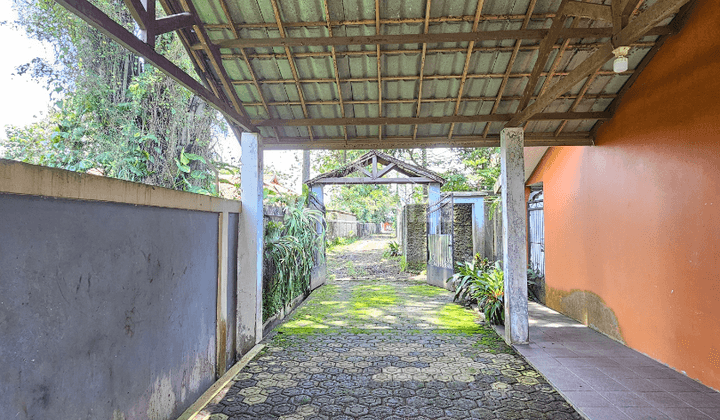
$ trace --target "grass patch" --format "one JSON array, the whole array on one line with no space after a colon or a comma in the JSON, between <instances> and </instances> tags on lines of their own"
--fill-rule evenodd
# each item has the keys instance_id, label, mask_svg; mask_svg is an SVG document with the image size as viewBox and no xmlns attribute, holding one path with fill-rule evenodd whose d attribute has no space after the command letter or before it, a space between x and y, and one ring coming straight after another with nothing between
<instances>
[{"instance_id":1,"label":"grass patch","mask_svg":"<svg viewBox=\"0 0 720 420\"><path fill-rule=\"evenodd\" d=\"M436 321L439 328L443 330L449 330L455 332L473 334L481 332L480 325L475 322L476 317L475 313L457 304L451 303L442 307L439 312Z\"/></svg>"},{"instance_id":2,"label":"grass patch","mask_svg":"<svg viewBox=\"0 0 720 420\"><path fill-rule=\"evenodd\" d=\"M450 292L445 289L433 286L420 284L422 285L418 285L408 286L404 289L410 293L410 294L418 296L433 297L445 295Z\"/></svg>"},{"instance_id":3,"label":"grass patch","mask_svg":"<svg viewBox=\"0 0 720 420\"><path fill-rule=\"evenodd\" d=\"M348 237L337 237L333 239L326 242L326 252L332 251L336 248L346 246L351 244L357 241L359 239L355 236Z\"/></svg>"}]
</instances>

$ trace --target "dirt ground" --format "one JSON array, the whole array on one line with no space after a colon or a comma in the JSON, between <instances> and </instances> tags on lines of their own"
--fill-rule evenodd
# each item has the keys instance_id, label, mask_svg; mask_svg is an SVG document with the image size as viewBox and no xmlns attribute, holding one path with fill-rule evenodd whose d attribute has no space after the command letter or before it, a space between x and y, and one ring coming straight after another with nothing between
<instances>
[{"instance_id":1,"label":"dirt ground","mask_svg":"<svg viewBox=\"0 0 720 420\"><path fill-rule=\"evenodd\" d=\"M404 281L414 279L421 280L420 276L400 271L400 259L387 256L388 244L396 239L393 234L378 234L367 238L363 238L347 245L337 246L327 252L328 275L337 280L353 280L376 277L391 281Z\"/></svg>"}]
</instances>

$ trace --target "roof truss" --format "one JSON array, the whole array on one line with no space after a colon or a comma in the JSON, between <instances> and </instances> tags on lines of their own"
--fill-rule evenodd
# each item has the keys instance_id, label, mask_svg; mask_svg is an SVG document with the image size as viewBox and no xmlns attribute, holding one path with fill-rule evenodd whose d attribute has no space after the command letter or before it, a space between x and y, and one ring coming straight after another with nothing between
<instances>
[{"instance_id":1,"label":"roof truss","mask_svg":"<svg viewBox=\"0 0 720 420\"><path fill-rule=\"evenodd\" d=\"M142 31L140 40L86 0L55 0L93 26L154 65L220 111L228 119L237 135L241 130L261 132L269 149L338 149L432 147L439 146L472 147L496 146L502 127L524 126L527 145L591 145L599 123L612 117L620 98L668 37L680 29L689 12L688 0L607 0L598 3L579 0L546 0L528 0L525 13L517 14L502 0L458 0L470 14L447 13L445 3L434 4L432 0L404 0L398 12L388 13L386 0L357 0L372 11L373 18L347 11L340 0L311 0L290 5L287 0L159 0L167 16L156 18L154 0L123 0ZM155 35L176 30L188 51L202 82L197 81L154 50ZM607 69L614 47L629 44L638 57L629 71L618 75ZM264 19L249 18L254 10L265 10ZM422 10L418 15L404 15L404 10ZM306 7L301 19L296 7Z\"/></svg>"}]
</instances>

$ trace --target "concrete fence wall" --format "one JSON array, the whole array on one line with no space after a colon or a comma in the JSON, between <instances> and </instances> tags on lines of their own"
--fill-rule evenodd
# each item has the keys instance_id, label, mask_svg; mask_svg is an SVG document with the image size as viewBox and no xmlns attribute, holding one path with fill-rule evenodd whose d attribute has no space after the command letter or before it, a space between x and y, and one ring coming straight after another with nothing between
<instances>
[{"instance_id":1,"label":"concrete fence wall","mask_svg":"<svg viewBox=\"0 0 720 420\"><path fill-rule=\"evenodd\" d=\"M350 221L328 220L327 223L327 229L326 236L328 240L331 240L340 237L359 237L357 238L366 237L375 234L381 233L381 227L379 223L367 223Z\"/></svg>"},{"instance_id":2,"label":"concrete fence wall","mask_svg":"<svg viewBox=\"0 0 720 420\"><path fill-rule=\"evenodd\" d=\"M239 357L235 350L245 351L255 345L255 337L239 336L236 331L255 331L255 319L236 321L238 280L237 261L245 246L241 243L238 251L239 202L191 194L122 181L0 160L0 337L0 409L3 418L21 419L72 418L173 420L191 404ZM255 305L255 296L240 296L240 305Z\"/></svg>"}]
</instances>

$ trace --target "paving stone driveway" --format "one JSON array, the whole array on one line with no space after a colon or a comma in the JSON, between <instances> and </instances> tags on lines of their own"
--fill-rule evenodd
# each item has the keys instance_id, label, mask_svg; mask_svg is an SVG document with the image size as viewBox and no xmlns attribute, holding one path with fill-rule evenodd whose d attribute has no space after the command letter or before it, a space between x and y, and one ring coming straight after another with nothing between
<instances>
[{"instance_id":1,"label":"paving stone driveway","mask_svg":"<svg viewBox=\"0 0 720 420\"><path fill-rule=\"evenodd\" d=\"M368 279L362 273L354 278L337 279L317 290L293 316L270 337L266 338L267 347L236 376L234 380L202 413L213 420L238 419L466 419L577 419L581 418L545 380L488 328L476 322L474 313L452 302L451 294L407 276L391 276L379 279Z\"/></svg>"}]
</instances>

